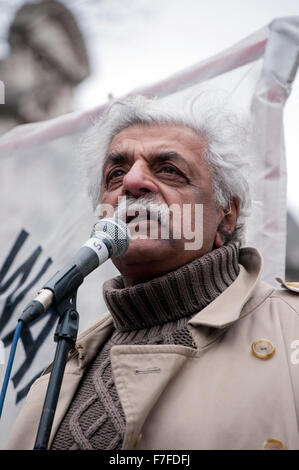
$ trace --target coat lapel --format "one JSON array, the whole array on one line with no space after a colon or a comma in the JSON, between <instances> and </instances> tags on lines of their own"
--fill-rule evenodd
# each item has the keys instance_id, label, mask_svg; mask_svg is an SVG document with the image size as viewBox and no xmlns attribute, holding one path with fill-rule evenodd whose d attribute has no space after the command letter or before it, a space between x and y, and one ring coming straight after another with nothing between
<instances>
[{"instance_id":1,"label":"coat lapel","mask_svg":"<svg viewBox=\"0 0 299 470\"><path fill-rule=\"evenodd\" d=\"M196 337L196 327L203 325L215 328L225 328L238 320L245 304L250 298L260 279L263 265L262 257L256 249L247 247L240 250L240 273L233 283L220 295L212 302L191 319L188 323L192 327L192 332Z\"/></svg>"},{"instance_id":2,"label":"coat lapel","mask_svg":"<svg viewBox=\"0 0 299 470\"><path fill-rule=\"evenodd\" d=\"M153 345L132 346L127 345L123 346L114 346L111 350L111 363L116 386L122 404L126 419L126 430L123 445L123 449L131 449L137 437L140 433L148 414L155 404L169 382L186 362L187 358L196 354L195 350L183 346L161 345Z\"/></svg>"}]
</instances>

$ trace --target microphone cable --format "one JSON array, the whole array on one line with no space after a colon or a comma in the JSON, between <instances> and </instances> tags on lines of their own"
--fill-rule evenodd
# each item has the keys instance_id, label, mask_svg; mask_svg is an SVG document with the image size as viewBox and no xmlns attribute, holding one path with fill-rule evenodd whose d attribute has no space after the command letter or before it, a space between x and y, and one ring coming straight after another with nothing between
<instances>
[{"instance_id":1,"label":"microphone cable","mask_svg":"<svg viewBox=\"0 0 299 470\"><path fill-rule=\"evenodd\" d=\"M7 389L11 373L13 363L17 346L18 341L20 337L24 322L23 320L19 320L14 332L13 339L10 351L8 363L7 365L0 396L0 418L1 420L2 411L6 394Z\"/></svg>"}]
</instances>

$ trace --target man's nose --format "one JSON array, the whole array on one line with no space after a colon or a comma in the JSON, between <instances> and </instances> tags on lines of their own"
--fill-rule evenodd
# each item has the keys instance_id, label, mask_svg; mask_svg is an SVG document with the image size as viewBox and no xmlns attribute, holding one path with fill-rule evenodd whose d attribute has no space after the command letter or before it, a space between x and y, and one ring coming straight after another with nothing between
<instances>
[{"instance_id":1,"label":"man's nose","mask_svg":"<svg viewBox=\"0 0 299 470\"><path fill-rule=\"evenodd\" d=\"M123 179L123 191L125 195L132 195L136 197L142 196L145 193L158 193L158 188L153 179L149 170L146 165L142 162L135 162L134 164L126 174Z\"/></svg>"}]
</instances>

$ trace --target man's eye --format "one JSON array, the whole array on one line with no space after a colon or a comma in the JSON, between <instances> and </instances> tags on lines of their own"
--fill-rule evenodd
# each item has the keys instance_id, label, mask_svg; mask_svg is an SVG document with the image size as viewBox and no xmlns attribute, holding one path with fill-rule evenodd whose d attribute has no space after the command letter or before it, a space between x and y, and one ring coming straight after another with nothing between
<instances>
[{"instance_id":1,"label":"man's eye","mask_svg":"<svg viewBox=\"0 0 299 470\"><path fill-rule=\"evenodd\" d=\"M168 181L181 182L189 182L188 178L179 169L173 165L169 164L164 164L166 165L161 166L158 171L160 173L160 177L163 178L170 180Z\"/></svg>"},{"instance_id":2,"label":"man's eye","mask_svg":"<svg viewBox=\"0 0 299 470\"><path fill-rule=\"evenodd\" d=\"M172 176L171 175L177 176L183 178L185 178L184 174L177 168L175 166L167 164L160 167L159 172L162 173Z\"/></svg>"},{"instance_id":3,"label":"man's eye","mask_svg":"<svg viewBox=\"0 0 299 470\"><path fill-rule=\"evenodd\" d=\"M161 171L166 173L175 174L175 173L177 174L179 173L176 168L170 165L166 165L161 168Z\"/></svg>"},{"instance_id":4,"label":"man's eye","mask_svg":"<svg viewBox=\"0 0 299 470\"><path fill-rule=\"evenodd\" d=\"M107 181L111 181L111 179L116 178L123 176L124 172L124 171L120 169L117 169L112 171L108 174L107 179Z\"/></svg>"}]
</instances>

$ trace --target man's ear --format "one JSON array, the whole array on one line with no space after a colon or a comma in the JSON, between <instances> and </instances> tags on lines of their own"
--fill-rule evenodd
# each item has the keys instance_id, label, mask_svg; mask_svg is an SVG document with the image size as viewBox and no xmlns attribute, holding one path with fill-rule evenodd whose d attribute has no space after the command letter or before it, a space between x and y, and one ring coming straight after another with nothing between
<instances>
[{"instance_id":1,"label":"man's ear","mask_svg":"<svg viewBox=\"0 0 299 470\"><path fill-rule=\"evenodd\" d=\"M240 202L237 198L232 198L229 206L225 209L220 209L220 217L221 219L217 229L214 243L214 247L217 248L223 246L229 237L235 230L240 210Z\"/></svg>"}]
</instances>

